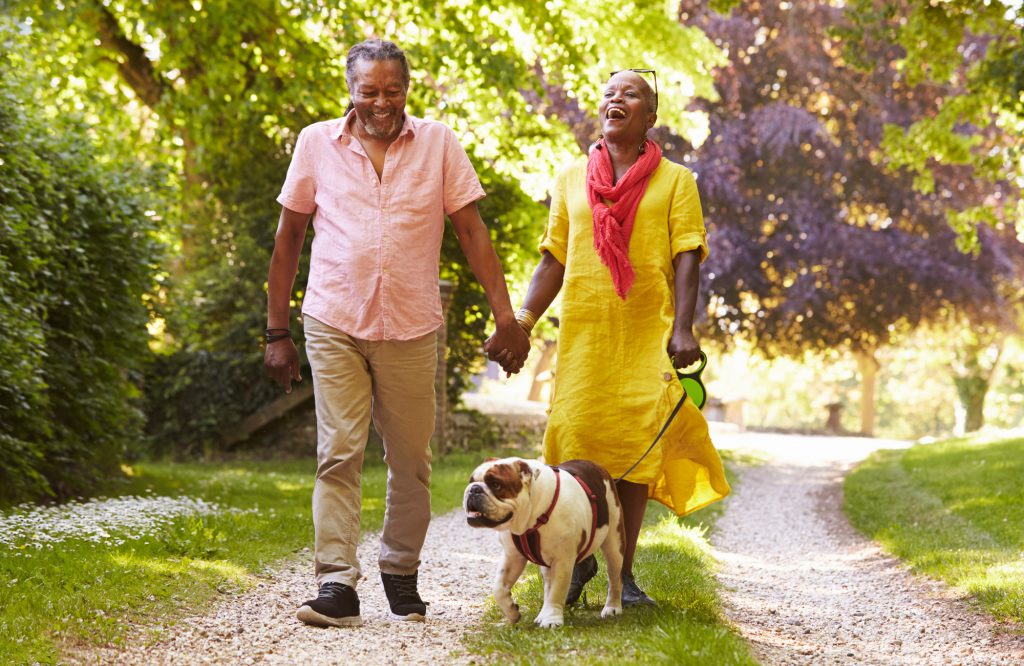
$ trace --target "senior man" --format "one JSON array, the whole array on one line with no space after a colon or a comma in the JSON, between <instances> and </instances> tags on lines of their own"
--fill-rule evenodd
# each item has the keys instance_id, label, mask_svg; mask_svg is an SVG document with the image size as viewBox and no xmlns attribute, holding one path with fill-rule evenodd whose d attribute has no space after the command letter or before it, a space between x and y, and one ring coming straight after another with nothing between
<instances>
[{"instance_id":1,"label":"senior man","mask_svg":"<svg viewBox=\"0 0 1024 666\"><path fill-rule=\"evenodd\" d=\"M297 350L289 334L290 296L310 215L315 229L308 285L301 309L307 355L312 369L318 432L316 478L313 493L317 598L303 603L296 615L302 622L324 626L359 626L361 620L356 586L361 574L355 550L359 539L361 466L371 418L383 441L388 473L385 516L379 559L382 582L393 619L423 621L427 609L418 592L417 573L430 515L430 438L434 429L436 352L436 332L442 323L438 270L445 215L450 218L467 261L486 293L497 329L487 348L511 349L514 357L505 370L518 371L529 352L529 340L515 319L501 266L475 202L484 196L478 177L453 132L441 123L415 118L404 112L411 74L404 52L390 41L368 40L352 47L347 56L346 77L352 103L345 117L309 125L299 134L279 202L283 206L268 277L268 323L265 362L268 374L288 391L300 379Z\"/></svg>"}]
</instances>

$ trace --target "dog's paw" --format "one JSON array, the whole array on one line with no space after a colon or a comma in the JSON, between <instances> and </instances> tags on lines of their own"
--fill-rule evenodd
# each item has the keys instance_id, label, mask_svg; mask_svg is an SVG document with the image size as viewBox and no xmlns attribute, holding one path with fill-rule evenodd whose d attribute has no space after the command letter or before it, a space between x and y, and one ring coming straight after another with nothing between
<instances>
[{"instance_id":1,"label":"dog's paw","mask_svg":"<svg viewBox=\"0 0 1024 666\"><path fill-rule=\"evenodd\" d=\"M601 618L607 618L617 616L622 614L622 607L606 606L601 610Z\"/></svg>"},{"instance_id":2,"label":"dog's paw","mask_svg":"<svg viewBox=\"0 0 1024 666\"><path fill-rule=\"evenodd\" d=\"M563 615L554 613L546 614L542 612L534 621L537 625L543 628L555 628L562 627L564 623Z\"/></svg>"},{"instance_id":3,"label":"dog's paw","mask_svg":"<svg viewBox=\"0 0 1024 666\"><path fill-rule=\"evenodd\" d=\"M508 609L502 609L507 622L511 625L517 624L521 618L518 604L512 604Z\"/></svg>"}]
</instances>

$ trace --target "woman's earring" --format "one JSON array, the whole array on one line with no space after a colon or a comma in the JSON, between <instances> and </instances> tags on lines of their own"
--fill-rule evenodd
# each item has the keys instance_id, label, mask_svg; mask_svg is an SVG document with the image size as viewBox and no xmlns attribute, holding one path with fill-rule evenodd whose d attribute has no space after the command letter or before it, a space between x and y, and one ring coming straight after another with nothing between
<instances>
[{"instance_id":1,"label":"woman's earring","mask_svg":"<svg viewBox=\"0 0 1024 666\"><path fill-rule=\"evenodd\" d=\"M646 150L646 138L639 146L638 150L639 154L644 154Z\"/></svg>"}]
</instances>

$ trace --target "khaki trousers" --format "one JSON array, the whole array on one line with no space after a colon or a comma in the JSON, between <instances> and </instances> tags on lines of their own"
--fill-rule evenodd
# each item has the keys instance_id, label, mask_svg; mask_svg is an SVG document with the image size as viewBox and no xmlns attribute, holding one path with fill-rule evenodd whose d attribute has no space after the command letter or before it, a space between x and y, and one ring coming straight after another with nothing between
<instances>
[{"instance_id":1,"label":"khaki trousers","mask_svg":"<svg viewBox=\"0 0 1024 666\"><path fill-rule=\"evenodd\" d=\"M315 571L318 584L337 581L355 588L361 574L356 551L360 532L361 494L361 471L371 415L383 442L388 472L385 515L379 558L381 572L406 576L417 571L430 517L431 438L435 419L436 332L410 341L361 341L308 316L303 319L307 354L312 369L318 434L317 451L318 464L312 502L315 537Z\"/></svg>"}]
</instances>

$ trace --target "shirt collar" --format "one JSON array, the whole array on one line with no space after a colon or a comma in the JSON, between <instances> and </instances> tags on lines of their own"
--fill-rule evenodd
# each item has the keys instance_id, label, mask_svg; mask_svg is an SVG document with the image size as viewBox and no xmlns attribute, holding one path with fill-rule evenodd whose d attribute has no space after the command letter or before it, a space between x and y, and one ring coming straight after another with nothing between
<instances>
[{"instance_id":1,"label":"shirt collar","mask_svg":"<svg viewBox=\"0 0 1024 666\"><path fill-rule=\"evenodd\" d=\"M352 129L352 124L355 120L355 112L351 111L344 116L334 120L330 135L333 140L337 140L343 137L348 137L355 139ZM406 134L415 135L416 130L423 121L406 112L403 125L396 140Z\"/></svg>"}]
</instances>

